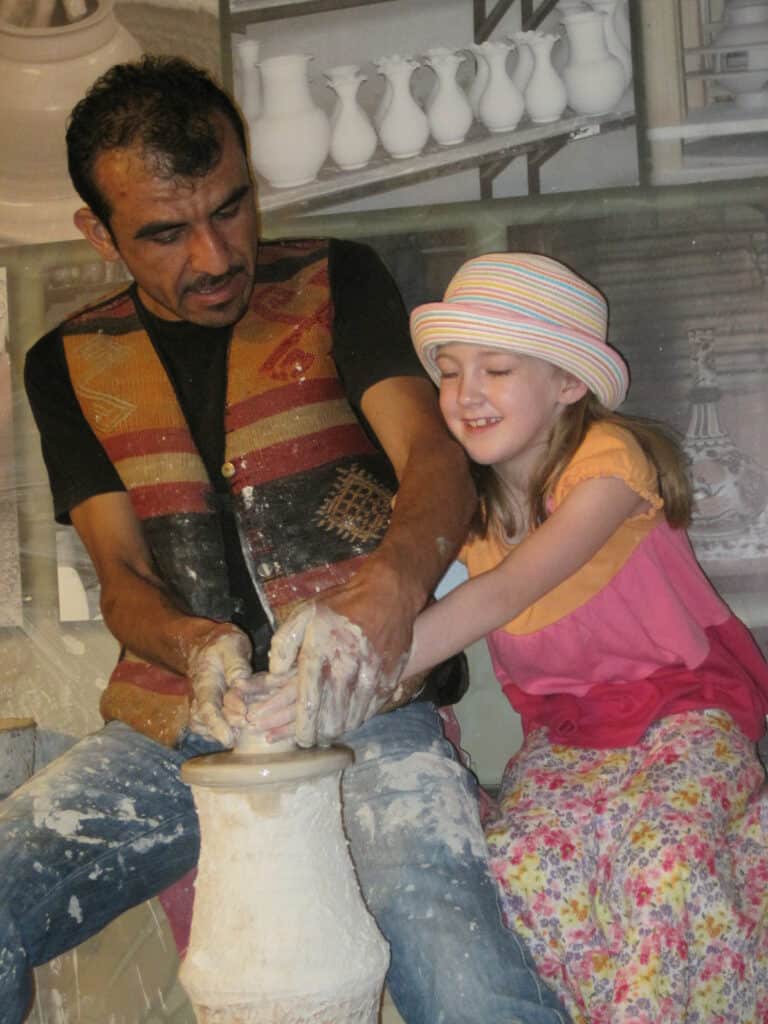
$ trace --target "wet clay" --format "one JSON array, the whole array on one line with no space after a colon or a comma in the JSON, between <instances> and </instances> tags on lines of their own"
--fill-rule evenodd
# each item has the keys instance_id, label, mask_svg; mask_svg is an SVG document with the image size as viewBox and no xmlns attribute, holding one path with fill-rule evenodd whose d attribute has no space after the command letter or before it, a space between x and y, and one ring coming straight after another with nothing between
<instances>
[{"instance_id":1,"label":"wet clay","mask_svg":"<svg viewBox=\"0 0 768 1024\"><path fill-rule=\"evenodd\" d=\"M376 1024L378 1012L389 957L387 945L363 903L342 828L340 802L340 773L353 757L348 749L298 750L291 741L268 745L260 735L248 734L232 753L196 758L183 765L182 778L191 785L201 824L201 844L190 945L179 976L195 1009L199 1024Z\"/></svg>"}]
</instances>

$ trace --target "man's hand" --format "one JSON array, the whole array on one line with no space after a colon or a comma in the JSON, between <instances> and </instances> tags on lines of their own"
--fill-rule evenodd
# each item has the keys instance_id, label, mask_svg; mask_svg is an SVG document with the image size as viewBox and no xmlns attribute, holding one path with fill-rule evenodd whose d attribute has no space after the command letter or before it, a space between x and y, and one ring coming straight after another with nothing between
<instances>
[{"instance_id":1,"label":"man's hand","mask_svg":"<svg viewBox=\"0 0 768 1024\"><path fill-rule=\"evenodd\" d=\"M397 703L399 677L407 658L407 651L396 660L393 667L385 669L381 658L359 626L326 605L312 602L301 606L274 635L270 651L270 674L273 684L280 679L286 680L286 685L257 716L257 722L274 726L288 722L295 716L295 735L297 744L304 747L327 745L345 732L358 727L385 706Z\"/></svg>"},{"instance_id":2,"label":"man's hand","mask_svg":"<svg viewBox=\"0 0 768 1024\"><path fill-rule=\"evenodd\" d=\"M193 647L188 658L188 676L192 690L189 728L194 732L204 737L218 740L225 747L232 746L234 739L233 731L223 712L224 695L229 689L239 686L246 687L252 675L251 660L251 643L246 634L228 622L213 628L198 646Z\"/></svg>"}]
</instances>

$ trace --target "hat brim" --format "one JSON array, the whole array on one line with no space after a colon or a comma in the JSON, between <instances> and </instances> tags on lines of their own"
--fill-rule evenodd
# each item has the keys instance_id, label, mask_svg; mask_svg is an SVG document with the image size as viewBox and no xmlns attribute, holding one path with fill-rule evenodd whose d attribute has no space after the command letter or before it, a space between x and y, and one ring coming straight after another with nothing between
<instances>
[{"instance_id":1,"label":"hat brim","mask_svg":"<svg viewBox=\"0 0 768 1024\"><path fill-rule=\"evenodd\" d=\"M411 314L411 332L417 355L434 382L439 384L440 373L436 360L440 347L454 343L469 344L481 347L497 348L539 358L562 368L584 382L607 408L614 409L624 401L629 385L629 372L625 362L616 350L591 336L572 328L566 329L552 322L520 316L499 316L498 309L475 303L451 302L425 304L415 308Z\"/></svg>"}]
</instances>

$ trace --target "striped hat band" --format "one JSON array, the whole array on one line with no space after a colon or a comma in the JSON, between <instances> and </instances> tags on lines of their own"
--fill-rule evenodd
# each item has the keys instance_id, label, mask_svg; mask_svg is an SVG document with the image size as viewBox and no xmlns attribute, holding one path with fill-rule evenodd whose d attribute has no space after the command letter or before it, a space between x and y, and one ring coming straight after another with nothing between
<instances>
[{"instance_id":1,"label":"striped hat band","mask_svg":"<svg viewBox=\"0 0 768 1024\"><path fill-rule=\"evenodd\" d=\"M527 253L499 253L474 258L461 267L448 286L443 302L416 306L411 315L411 331L417 354L433 380L439 382L440 374L435 360L441 345L460 343L504 349L539 358L558 366L582 380L607 408L616 408L624 400L629 384L628 368L619 353L606 343L607 305L602 293L561 263L544 256Z\"/></svg>"}]
</instances>

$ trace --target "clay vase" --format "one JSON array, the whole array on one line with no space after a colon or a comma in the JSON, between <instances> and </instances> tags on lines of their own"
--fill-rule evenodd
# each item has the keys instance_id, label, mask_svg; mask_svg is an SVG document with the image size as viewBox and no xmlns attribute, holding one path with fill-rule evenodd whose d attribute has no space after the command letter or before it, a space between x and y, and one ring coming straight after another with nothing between
<instances>
[{"instance_id":1,"label":"clay vase","mask_svg":"<svg viewBox=\"0 0 768 1024\"><path fill-rule=\"evenodd\" d=\"M595 10L564 12L563 19L569 42L569 61L561 73L566 86L569 107L577 114L599 115L614 111L626 88L625 72L621 62L608 51L605 41L603 22L604 16Z\"/></svg>"},{"instance_id":2,"label":"clay vase","mask_svg":"<svg viewBox=\"0 0 768 1024\"><path fill-rule=\"evenodd\" d=\"M609 52L621 62L625 75L625 88L631 83L633 75L631 53L620 37L618 27L618 12L623 6L623 0L591 0L591 7L603 15L603 27L606 46Z\"/></svg>"},{"instance_id":3,"label":"clay vase","mask_svg":"<svg viewBox=\"0 0 768 1024\"><path fill-rule=\"evenodd\" d=\"M72 23L26 27L0 20L0 136L3 140L0 164L0 243L39 243L81 237L72 223L72 214L82 203L72 188L68 174L65 144L66 121L72 108L98 76L116 63L136 59L142 51L137 41L116 20L112 0L92 0L89 13Z\"/></svg>"},{"instance_id":4,"label":"clay vase","mask_svg":"<svg viewBox=\"0 0 768 1024\"><path fill-rule=\"evenodd\" d=\"M428 114L431 106L435 99L440 88L440 81L439 77L436 73L431 76L431 81L427 95L423 102L423 110ZM454 51L444 46L435 46L428 49L421 55L426 66L431 67L430 62L432 58L440 58L454 54Z\"/></svg>"},{"instance_id":5,"label":"clay vase","mask_svg":"<svg viewBox=\"0 0 768 1024\"><path fill-rule=\"evenodd\" d=\"M233 73L235 97L245 120L249 122L255 120L261 111L261 88L258 62L260 43L254 38L241 34L235 34L233 38Z\"/></svg>"},{"instance_id":6,"label":"clay vase","mask_svg":"<svg viewBox=\"0 0 768 1024\"><path fill-rule=\"evenodd\" d=\"M366 81L366 77L359 73L360 69L355 65L344 65L328 69L325 73L329 86L336 92L337 100L331 118L330 156L341 170L352 170L362 168L369 162L377 146L377 135L368 116L358 101L357 95L360 83Z\"/></svg>"},{"instance_id":7,"label":"clay vase","mask_svg":"<svg viewBox=\"0 0 768 1024\"><path fill-rule=\"evenodd\" d=\"M290 741L268 746L258 734L240 741L234 751L189 759L181 769L182 779L191 786L200 823L201 842L189 948L178 976L193 1006L199 1024L342 1024L376 1024L389 957L387 945L363 903L342 826L340 800L340 772L353 758L346 747L299 750Z\"/></svg>"},{"instance_id":8,"label":"clay vase","mask_svg":"<svg viewBox=\"0 0 768 1024\"><path fill-rule=\"evenodd\" d=\"M307 67L312 56L304 54L292 54L269 58L260 63L263 93L261 114L250 124L250 150L253 167L275 188L296 187L314 181L330 149L330 123L325 111L315 104L310 92Z\"/></svg>"},{"instance_id":9,"label":"clay vase","mask_svg":"<svg viewBox=\"0 0 768 1024\"><path fill-rule=\"evenodd\" d=\"M569 61L569 48L567 34L562 30L553 49L552 58L553 67L560 75ZM563 15L577 11L589 11L591 7L583 0L559 0L556 6L556 11L562 24Z\"/></svg>"},{"instance_id":10,"label":"clay vase","mask_svg":"<svg viewBox=\"0 0 768 1024\"><path fill-rule=\"evenodd\" d=\"M721 424L718 407L722 394L716 363L716 341L713 328L689 330L688 335L692 373L689 426L682 445L689 459L694 502L690 532L693 539L737 536L752 525L768 506L768 472L737 447L729 433Z\"/></svg>"},{"instance_id":11,"label":"clay vase","mask_svg":"<svg viewBox=\"0 0 768 1024\"><path fill-rule=\"evenodd\" d=\"M478 45L489 65L489 80L480 100L478 111L479 119L489 131L494 133L513 130L517 126L524 111L523 97L510 78L506 69L507 56L512 48L510 43L499 40L488 40Z\"/></svg>"},{"instance_id":12,"label":"clay vase","mask_svg":"<svg viewBox=\"0 0 768 1024\"><path fill-rule=\"evenodd\" d=\"M537 33L530 31L522 31L513 34L510 38L514 44L517 55L517 59L511 77L514 85L523 96L534 69L535 60L531 44L532 39Z\"/></svg>"},{"instance_id":13,"label":"clay vase","mask_svg":"<svg viewBox=\"0 0 768 1024\"><path fill-rule=\"evenodd\" d=\"M529 42L534 58L534 67L524 93L525 106L529 117L535 123L548 123L556 121L560 118L567 104L567 93L565 84L552 65L551 60L552 49L558 37L554 35L535 32Z\"/></svg>"},{"instance_id":14,"label":"clay vase","mask_svg":"<svg viewBox=\"0 0 768 1024\"><path fill-rule=\"evenodd\" d=\"M390 98L379 124L379 138L384 148L392 158L403 159L418 155L424 147L429 136L429 126L427 116L415 99L411 91L411 79L413 72L419 65L416 61L397 55L377 60L376 65L389 84Z\"/></svg>"},{"instance_id":15,"label":"clay vase","mask_svg":"<svg viewBox=\"0 0 768 1024\"><path fill-rule=\"evenodd\" d=\"M731 0L726 5L724 13L724 25L713 41L713 46L729 48L717 54L718 82L733 95L738 106L747 110L762 110L768 107L768 94L765 89L768 79L768 3L757 0ZM747 72L737 75L728 75L729 71Z\"/></svg>"},{"instance_id":16,"label":"clay vase","mask_svg":"<svg viewBox=\"0 0 768 1024\"><path fill-rule=\"evenodd\" d=\"M463 53L450 51L433 51L424 57L426 63L436 74L436 84L426 108L429 127L432 137L439 145L449 146L461 143L467 135L473 119L473 112L466 95L456 79L457 71L464 59Z\"/></svg>"},{"instance_id":17,"label":"clay vase","mask_svg":"<svg viewBox=\"0 0 768 1024\"><path fill-rule=\"evenodd\" d=\"M488 83L490 68L481 48L481 44L470 44L467 48L473 55L475 62L475 72L467 93L467 97L474 116L478 117L479 102Z\"/></svg>"},{"instance_id":18,"label":"clay vase","mask_svg":"<svg viewBox=\"0 0 768 1024\"><path fill-rule=\"evenodd\" d=\"M34 767L36 736L36 722L30 718L0 718L0 799L7 796L32 775Z\"/></svg>"}]
</instances>

